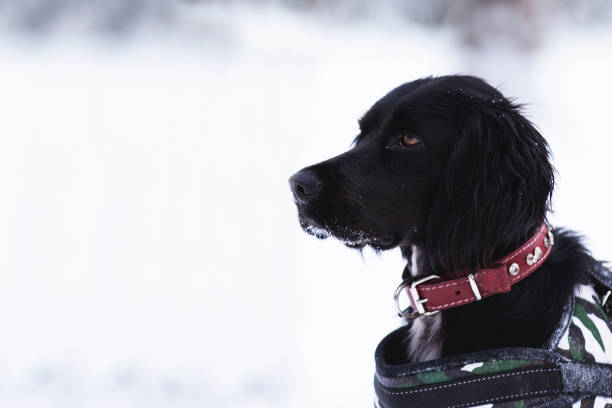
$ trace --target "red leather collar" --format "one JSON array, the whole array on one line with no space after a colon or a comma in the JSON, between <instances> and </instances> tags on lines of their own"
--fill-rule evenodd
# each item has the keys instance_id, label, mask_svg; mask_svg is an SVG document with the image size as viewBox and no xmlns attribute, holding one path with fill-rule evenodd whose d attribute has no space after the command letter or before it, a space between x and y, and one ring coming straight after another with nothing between
<instances>
[{"instance_id":1,"label":"red leather collar","mask_svg":"<svg viewBox=\"0 0 612 408\"><path fill-rule=\"evenodd\" d=\"M535 270L544 263L550 254L554 243L552 228L543 223L534 235L521 247L496 263L494 267L479 270L465 277L449 280L441 280L437 275L432 275L416 280L403 282L396 291L395 296L397 302L400 294L405 288L411 303L414 313L401 309L398 302L398 308L401 315L407 318L413 318L434 313L473 302L493 295L510 291L512 285L528 276Z\"/></svg>"}]
</instances>

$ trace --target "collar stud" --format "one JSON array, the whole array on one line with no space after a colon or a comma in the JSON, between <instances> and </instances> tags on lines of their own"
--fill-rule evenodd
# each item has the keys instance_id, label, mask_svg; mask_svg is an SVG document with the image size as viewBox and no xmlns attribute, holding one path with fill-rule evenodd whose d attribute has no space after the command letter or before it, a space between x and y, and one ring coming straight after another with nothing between
<instances>
[{"instance_id":1,"label":"collar stud","mask_svg":"<svg viewBox=\"0 0 612 408\"><path fill-rule=\"evenodd\" d=\"M539 260L542 256L542 251L541 249L538 245L534 250L533 254L531 253L527 255L526 259L526 263L530 266L534 264L539 261Z\"/></svg>"},{"instance_id":2,"label":"collar stud","mask_svg":"<svg viewBox=\"0 0 612 408\"><path fill-rule=\"evenodd\" d=\"M517 276L520 271L520 268L518 264L516 263L512 263L509 267L508 272L509 270L510 275L515 276Z\"/></svg>"}]
</instances>

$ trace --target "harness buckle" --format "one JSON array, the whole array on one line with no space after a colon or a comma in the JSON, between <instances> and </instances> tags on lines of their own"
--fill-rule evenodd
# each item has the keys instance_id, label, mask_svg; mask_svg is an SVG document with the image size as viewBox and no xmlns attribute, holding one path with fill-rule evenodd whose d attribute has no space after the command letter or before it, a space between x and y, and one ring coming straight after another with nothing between
<instances>
[{"instance_id":1,"label":"harness buckle","mask_svg":"<svg viewBox=\"0 0 612 408\"><path fill-rule=\"evenodd\" d=\"M414 281L406 280L399 285L395 291L394 296L394 300L396 304L399 315L407 319L415 319L419 317L431 315L439 313L439 310L427 312L422 305L429 300L426 298L420 298L417 290L417 286L432 279L439 279L440 277L436 275L430 275ZM406 309L402 309L399 302L399 298L404 288L406 288L407 286L415 306L415 307L410 306ZM416 313L411 313L407 312L408 308L416 311Z\"/></svg>"}]
</instances>

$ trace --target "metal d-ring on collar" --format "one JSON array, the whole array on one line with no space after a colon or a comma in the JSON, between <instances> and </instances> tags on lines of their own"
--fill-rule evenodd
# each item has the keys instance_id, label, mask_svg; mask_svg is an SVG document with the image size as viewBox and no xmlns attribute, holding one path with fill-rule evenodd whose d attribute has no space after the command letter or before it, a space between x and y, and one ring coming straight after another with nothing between
<instances>
[{"instance_id":1,"label":"metal d-ring on collar","mask_svg":"<svg viewBox=\"0 0 612 408\"><path fill-rule=\"evenodd\" d=\"M414 319L423 316L432 315L438 313L439 311L426 312L422 304L428 301L426 298L420 299L417 289L417 286L432 279L439 279L439 276L435 275L430 275L414 281L407 280L402 282L395 291L394 298L399 315L408 319ZM410 309L416 310L416 313L409 313L405 311L409 309L402 309L399 303L399 298L404 288L408 287L414 303L414 308L410 305Z\"/></svg>"}]
</instances>

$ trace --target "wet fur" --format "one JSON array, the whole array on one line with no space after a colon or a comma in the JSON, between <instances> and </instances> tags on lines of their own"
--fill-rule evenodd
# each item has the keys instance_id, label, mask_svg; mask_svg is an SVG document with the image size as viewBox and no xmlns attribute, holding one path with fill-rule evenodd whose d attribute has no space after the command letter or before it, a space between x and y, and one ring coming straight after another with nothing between
<instances>
[{"instance_id":1,"label":"wet fur","mask_svg":"<svg viewBox=\"0 0 612 408\"><path fill-rule=\"evenodd\" d=\"M457 271L484 268L517 248L533 234L546 216L554 183L554 172L549 160L548 145L538 131L522 114L522 108L480 79L468 76L425 78L402 85L381 98L360 120L360 130L351 149L341 155L302 170L316 175L322 182L322 188L313 201L297 204L300 223L305 230L322 238L332 234L354 248L369 246L381 251L399 246L407 263L403 276L438 274L450 279ZM443 312L434 317L413 322L406 344L406 360L415 361L466 352L503 347L541 347L552 332L575 285L596 263L574 233L558 229L552 254L540 269L513 287L511 292ZM423 140L416 148L402 147L398 142L403 132L409 132Z\"/></svg>"}]
</instances>

